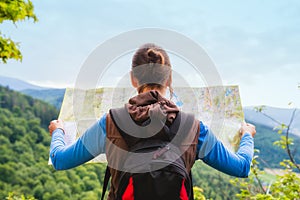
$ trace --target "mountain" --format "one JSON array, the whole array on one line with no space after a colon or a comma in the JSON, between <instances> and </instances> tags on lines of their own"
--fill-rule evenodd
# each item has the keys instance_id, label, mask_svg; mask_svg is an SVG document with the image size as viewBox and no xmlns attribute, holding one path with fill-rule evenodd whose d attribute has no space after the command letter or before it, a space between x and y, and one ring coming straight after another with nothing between
<instances>
[{"instance_id":1,"label":"mountain","mask_svg":"<svg viewBox=\"0 0 300 200\"><path fill-rule=\"evenodd\" d=\"M30 89L39 90L48 89L48 88L37 86L24 81L19 79L13 78L2 76L0 76L0 85L7 87L7 86L11 89L18 91L21 91L26 89Z\"/></svg>"},{"instance_id":2,"label":"mountain","mask_svg":"<svg viewBox=\"0 0 300 200\"><path fill-rule=\"evenodd\" d=\"M65 91L65 89L60 89L43 87L31 84L25 81L19 79L1 76L0 77L0 85L22 93L30 96L37 99L42 100L53 105L58 109L60 109L63 99Z\"/></svg>"},{"instance_id":3,"label":"mountain","mask_svg":"<svg viewBox=\"0 0 300 200\"><path fill-rule=\"evenodd\" d=\"M248 107L244 108L244 112L246 121L250 121L256 124L258 124L266 126L272 128L277 127L279 124L273 121L275 120L281 123L288 125L290 122L292 115L294 109L277 108L273 107L265 106L262 112L259 112L255 111L255 107ZM300 111L298 108L295 113L295 116L291 125L291 130L290 132L299 136L300 136ZM272 118L273 119L271 119L263 114L264 113Z\"/></svg>"},{"instance_id":4,"label":"mountain","mask_svg":"<svg viewBox=\"0 0 300 200\"><path fill-rule=\"evenodd\" d=\"M28 89L20 91L22 93L30 96L34 98L42 100L53 105L58 109L60 109L63 99L65 91L65 89L45 89L41 90L31 89Z\"/></svg>"}]
</instances>

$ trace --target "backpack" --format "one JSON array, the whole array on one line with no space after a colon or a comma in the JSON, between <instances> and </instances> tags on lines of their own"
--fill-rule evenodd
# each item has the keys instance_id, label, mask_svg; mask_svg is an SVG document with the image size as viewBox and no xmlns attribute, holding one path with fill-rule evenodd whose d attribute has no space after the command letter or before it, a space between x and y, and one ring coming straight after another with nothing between
<instances>
[{"instance_id":1,"label":"backpack","mask_svg":"<svg viewBox=\"0 0 300 200\"><path fill-rule=\"evenodd\" d=\"M165 125L161 132L160 136L156 136L145 138L137 138L125 132L120 127L120 122L128 112L124 106L123 108L113 109L110 110L110 114L116 127L125 141L129 149L129 152L122 166L121 175L119 181L116 200L193 200L193 188L191 172L189 174L187 171L184 160L181 156L181 152L179 148L180 142L185 137L184 133L188 133L194 121L194 117L192 115L181 112L178 113L173 123L169 126ZM104 179L103 190L101 199L103 200L107 187L110 176L109 166L107 167ZM180 124L181 122L181 129L187 130L183 132L179 130Z\"/></svg>"}]
</instances>

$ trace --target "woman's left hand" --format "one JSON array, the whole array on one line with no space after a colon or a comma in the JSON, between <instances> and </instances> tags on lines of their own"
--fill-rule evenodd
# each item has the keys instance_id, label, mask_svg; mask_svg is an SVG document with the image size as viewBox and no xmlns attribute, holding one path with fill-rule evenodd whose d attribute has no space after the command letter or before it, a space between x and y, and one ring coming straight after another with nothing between
<instances>
[{"instance_id":1,"label":"woman's left hand","mask_svg":"<svg viewBox=\"0 0 300 200\"><path fill-rule=\"evenodd\" d=\"M51 137L53 132L53 131L57 129L62 129L64 131L63 123L62 120L52 120L49 125L48 127L50 135Z\"/></svg>"}]
</instances>

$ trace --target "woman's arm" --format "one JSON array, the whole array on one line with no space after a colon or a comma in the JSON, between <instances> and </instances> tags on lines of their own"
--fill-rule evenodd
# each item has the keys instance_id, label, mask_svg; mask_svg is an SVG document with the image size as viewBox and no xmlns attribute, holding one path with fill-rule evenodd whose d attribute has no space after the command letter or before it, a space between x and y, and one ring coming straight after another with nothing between
<instances>
[{"instance_id":1,"label":"woman's arm","mask_svg":"<svg viewBox=\"0 0 300 200\"><path fill-rule=\"evenodd\" d=\"M250 171L250 167L253 156L254 148L253 136L255 133L255 126L254 131L250 128L245 128L242 130L243 134L238 151L234 153L228 150L216 137L201 121L200 123L200 133L198 143L198 158L203 160L205 163L214 168L229 175L240 177L247 177Z\"/></svg>"},{"instance_id":2,"label":"woman's arm","mask_svg":"<svg viewBox=\"0 0 300 200\"><path fill-rule=\"evenodd\" d=\"M59 122L51 122L49 129L51 135L52 133L52 138L50 146L50 157L53 165L56 170L63 170L72 168L80 165L92 159L98 155L105 152L106 122L106 114L101 119L88 129L86 131L75 143L69 146L66 146L64 140L64 133L63 128Z\"/></svg>"}]
</instances>

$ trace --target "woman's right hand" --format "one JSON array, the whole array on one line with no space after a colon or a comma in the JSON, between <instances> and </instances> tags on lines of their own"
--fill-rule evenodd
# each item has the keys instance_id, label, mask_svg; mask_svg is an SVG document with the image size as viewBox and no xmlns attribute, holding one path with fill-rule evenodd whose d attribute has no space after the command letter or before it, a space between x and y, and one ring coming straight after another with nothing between
<instances>
[{"instance_id":1,"label":"woman's right hand","mask_svg":"<svg viewBox=\"0 0 300 200\"><path fill-rule=\"evenodd\" d=\"M249 123L244 122L241 127L240 130L240 132L242 136L246 133L250 133L252 136L253 137L254 137L256 133L256 129L254 125Z\"/></svg>"}]
</instances>

